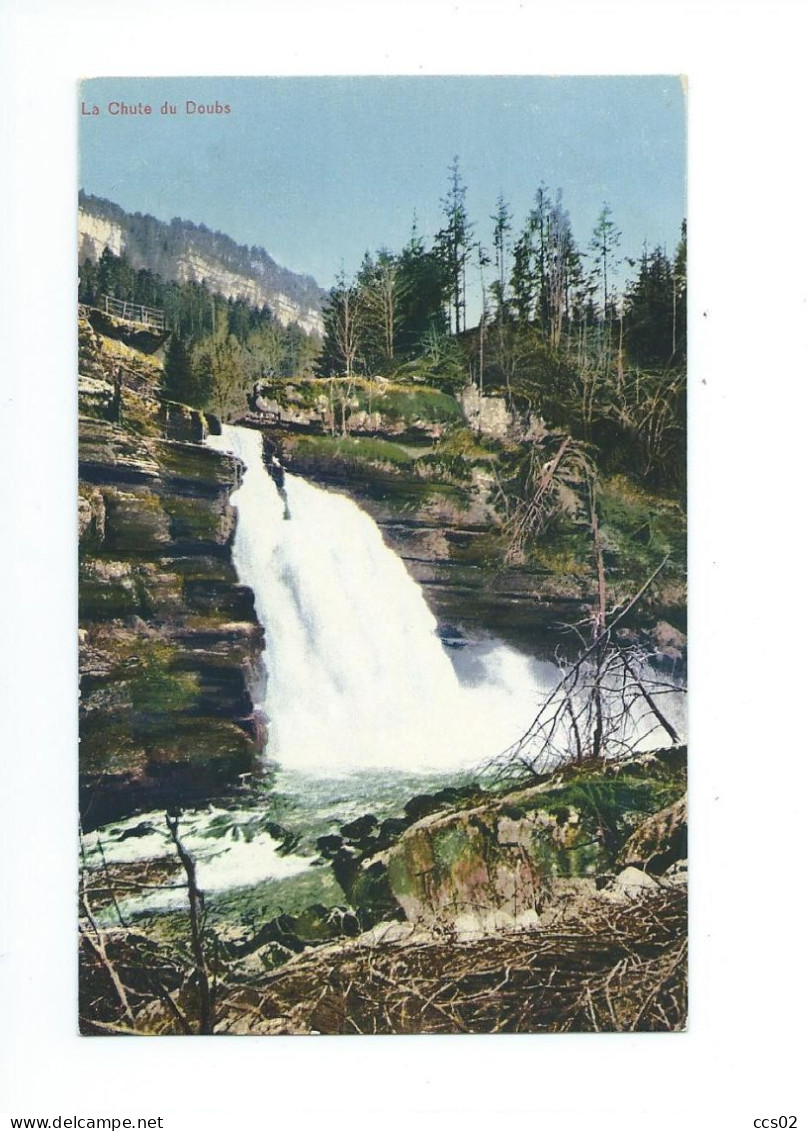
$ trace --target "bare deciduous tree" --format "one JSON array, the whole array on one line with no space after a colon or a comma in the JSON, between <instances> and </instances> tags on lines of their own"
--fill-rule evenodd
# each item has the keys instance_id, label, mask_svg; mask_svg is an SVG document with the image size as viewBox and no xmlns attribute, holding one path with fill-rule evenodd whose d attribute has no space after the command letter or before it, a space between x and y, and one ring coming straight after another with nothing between
<instances>
[{"instance_id":1,"label":"bare deciduous tree","mask_svg":"<svg viewBox=\"0 0 809 1131\"><path fill-rule=\"evenodd\" d=\"M599 569L598 595L591 620L591 642L580 633L581 649L574 661L558 654L557 662L562 674L551 692L545 697L529 729L494 761L498 777L539 777L564 764L599 760L603 761L630 756L660 729L675 746L682 739L659 701L665 697L684 695L684 687L658 673L650 664L655 656L638 645L619 644L615 632L661 571L668 560L664 559L635 595L608 619L602 559ZM597 558L601 558L595 518L593 524Z\"/></svg>"}]
</instances>

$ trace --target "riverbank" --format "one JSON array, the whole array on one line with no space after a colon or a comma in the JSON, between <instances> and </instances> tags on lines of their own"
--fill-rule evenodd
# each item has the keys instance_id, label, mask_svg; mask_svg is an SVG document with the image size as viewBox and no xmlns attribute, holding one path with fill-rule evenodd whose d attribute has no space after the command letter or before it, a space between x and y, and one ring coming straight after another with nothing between
<instances>
[{"instance_id":1,"label":"riverbank","mask_svg":"<svg viewBox=\"0 0 809 1131\"><path fill-rule=\"evenodd\" d=\"M255 402L239 430L156 396L158 364L127 358L138 388L120 381L121 352L136 349L84 327L81 441L82 779L82 1029L86 1033L491 1031L496 997L486 969L503 989L502 1031L581 1029L584 991L596 1028L612 1008L614 1028L677 1028L683 1025L685 773L680 731L661 721L646 687L649 652L654 693L679 693L685 641L678 627L684 547L679 507L612 475L601 483L599 561L607 571L602 603L621 605L642 590L622 624L621 649L598 648L593 666L575 660L596 608L592 532L572 493L559 492L562 510L541 541L517 552L497 501L508 468L548 438L540 420L509 416L505 402L393 387L360 390L370 407L341 420L368 434L338 434L335 409L322 404L336 382L301 383L300 405ZM516 999L534 970L533 947L543 978L567 980L570 992L519 1015ZM649 900L672 925L656 950L643 949ZM654 975L672 1000L650 1014L641 1009ZM626 986L625 1008L601 992L603 978ZM321 989L325 981L347 1002L342 1013ZM617 972L620 937L635 955ZM460 996L441 980L444 969L462 986ZM431 994L439 1009L417 1006Z\"/></svg>"},{"instance_id":2,"label":"riverbank","mask_svg":"<svg viewBox=\"0 0 809 1131\"><path fill-rule=\"evenodd\" d=\"M419 795L387 812L366 813L315 839L316 852L279 895L287 908L271 910L272 893L258 884L227 897L208 890L201 968L188 960L189 889L176 853L150 867L123 869L113 853L85 879L87 898L109 907L106 922L86 927L81 980L83 1029L87 1033L122 1031L163 1034L199 1031L200 978L215 979L219 988L212 1032L278 1034L374 1032L522 1032L671 1030L685 1023L686 858L685 751L646 756L620 766L572 766L527 789L484 788L478 782ZM132 920L126 894L143 896L143 882L163 891L177 886L174 912L144 909ZM99 946L132 991L128 1018L122 1002L104 994L105 969ZM291 877L318 828L290 844ZM332 827L338 822L339 801L325 794ZM185 835L189 848L204 843Z\"/></svg>"}]
</instances>

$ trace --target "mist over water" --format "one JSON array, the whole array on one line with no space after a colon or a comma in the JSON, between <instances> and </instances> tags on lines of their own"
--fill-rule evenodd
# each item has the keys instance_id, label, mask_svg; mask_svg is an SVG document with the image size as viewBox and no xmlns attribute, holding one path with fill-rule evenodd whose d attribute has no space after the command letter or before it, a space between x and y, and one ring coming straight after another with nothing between
<instances>
[{"instance_id":1,"label":"mist over water","mask_svg":"<svg viewBox=\"0 0 809 1131\"><path fill-rule=\"evenodd\" d=\"M262 707L270 722L266 756L281 766L274 783L296 811L310 837L333 828L335 810L346 820L371 810L379 814L396 813L413 794L453 780L496 757L554 710L553 695L562 674L556 665L531 658L494 639L449 649L440 642L434 617L398 555L388 549L375 522L350 500L287 474L282 492L264 466L260 432L224 425L222 435L208 438L209 446L238 456L247 468L232 501L239 511L232 555L240 581L254 590L257 616L265 629L266 692ZM223 810L210 807L182 816L181 835L198 862L200 884L211 894L265 882L295 883L309 871L313 856L287 852L269 831L259 829L250 836L216 832L217 823L261 821L263 808ZM173 855L162 812L141 814L83 837L85 858L90 869ZM638 750L669 744L668 737L637 701L623 716L620 733ZM181 884L127 899L125 912L135 914L183 906L187 896ZM685 735L684 700L660 700L681 736ZM562 748L570 737L561 730Z\"/></svg>"},{"instance_id":2,"label":"mist over water","mask_svg":"<svg viewBox=\"0 0 809 1131\"><path fill-rule=\"evenodd\" d=\"M208 438L209 446L238 456L247 466L241 487L231 496L238 513L233 557L240 580L255 592L257 614L266 631L267 691L263 707L269 719L268 755L286 768L327 775L366 768L437 772L470 767L499 753L528 729L543 694L556 684L557 670L494 640L448 652L436 633L437 624L418 587L397 555L385 545L378 526L353 501L286 474L284 498L263 464L260 432L224 425L222 435Z\"/></svg>"}]
</instances>

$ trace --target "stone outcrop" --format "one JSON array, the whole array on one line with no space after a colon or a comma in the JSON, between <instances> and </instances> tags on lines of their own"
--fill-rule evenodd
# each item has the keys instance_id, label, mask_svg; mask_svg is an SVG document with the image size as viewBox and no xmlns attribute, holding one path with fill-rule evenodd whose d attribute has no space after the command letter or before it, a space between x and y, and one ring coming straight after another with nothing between
<instances>
[{"instance_id":1,"label":"stone outcrop","mask_svg":"<svg viewBox=\"0 0 809 1131\"><path fill-rule=\"evenodd\" d=\"M89 256L94 262L98 260L107 248L115 255L120 257L124 252L126 247L126 235L122 224L111 218L96 214L89 209L80 207L78 221L78 245L79 263Z\"/></svg>"},{"instance_id":2,"label":"stone outcrop","mask_svg":"<svg viewBox=\"0 0 809 1131\"><path fill-rule=\"evenodd\" d=\"M360 378L307 378L290 381L272 379L256 382L249 400L252 414L243 422L259 427L279 428L294 434L327 435L341 434L348 429L352 437L374 437L416 444L428 444L444 435L452 426L462 421L462 409L454 398L440 390L424 386L403 386L382 377Z\"/></svg>"},{"instance_id":3,"label":"stone outcrop","mask_svg":"<svg viewBox=\"0 0 809 1131\"><path fill-rule=\"evenodd\" d=\"M590 822L575 807L558 807L540 791L527 791L471 810L431 816L408 829L388 855L387 872L392 893L410 922L450 927L461 936L537 926L557 878L594 877L610 865L606 849L595 836Z\"/></svg>"},{"instance_id":4,"label":"stone outcrop","mask_svg":"<svg viewBox=\"0 0 809 1131\"><path fill-rule=\"evenodd\" d=\"M78 326L79 395L81 412L97 415L88 397L101 392L92 382L105 382L109 385L108 396L110 404L116 383L144 398L155 398L163 372L161 349L168 335L145 328L140 328L90 307L80 305ZM108 418L109 413L101 412L103 418Z\"/></svg>"},{"instance_id":5,"label":"stone outcrop","mask_svg":"<svg viewBox=\"0 0 809 1131\"><path fill-rule=\"evenodd\" d=\"M686 858L685 797L660 805L684 789L684 768L679 758L664 750L620 765L571 767L534 786L498 795L471 787L411 799L403 817L378 823L370 813L317 842L364 926L404 917L416 930L448 931L461 937L476 937L498 931L544 927L588 902L619 903L679 882L676 876Z\"/></svg>"},{"instance_id":6,"label":"stone outcrop","mask_svg":"<svg viewBox=\"0 0 809 1131\"><path fill-rule=\"evenodd\" d=\"M686 799L684 795L678 801L643 821L626 843L619 856L618 863L623 866L639 868L645 872L657 875L663 874L678 861L687 856L687 814Z\"/></svg>"},{"instance_id":7,"label":"stone outcrop","mask_svg":"<svg viewBox=\"0 0 809 1131\"><path fill-rule=\"evenodd\" d=\"M506 397L483 394L473 385L468 385L462 391L459 398L464 418L475 431L484 436L500 440L515 440L522 441L541 440L547 432L544 422L537 412L520 413L514 409L510 409Z\"/></svg>"},{"instance_id":8,"label":"stone outcrop","mask_svg":"<svg viewBox=\"0 0 809 1131\"><path fill-rule=\"evenodd\" d=\"M551 655L558 639L558 624L579 621L590 598L585 589L572 583L562 593L553 593L537 570L505 565L494 541L491 517L486 501L491 485L484 471L475 469L466 485L447 485L336 455L308 451L304 445L296 447L282 430L268 431L289 470L327 488L347 494L375 519L388 546L400 556L412 577L420 584L424 597L440 624L457 631L460 638L491 634L539 655Z\"/></svg>"},{"instance_id":9,"label":"stone outcrop","mask_svg":"<svg viewBox=\"0 0 809 1131\"><path fill-rule=\"evenodd\" d=\"M84 317L95 332L112 341L120 342L145 355L152 355L163 347L170 335L170 331L162 331L146 326L136 325L126 320L107 313L97 308L88 306L83 308Z\"/></svg>"},{"instance_id":10,"label":"stone outcrop","mask_svg":"<svg viewBox=\"0 0 809 1131\"><path fill-rule=\"evenodd\" d=\"M264 722L253 706L263 676L260 659L264 635L255 618L252 592L238 584L229 552L236 519L228 500L241 472L239 462L192 441L140 435L121 424L83 416L79 428L80 640L80 772L82 819L86 828L145 806L203 801L232 789L253 767L264 738ZM202 428L201 417L178 407L165 418L174 432Z\"/></svg>"}]
</instances>

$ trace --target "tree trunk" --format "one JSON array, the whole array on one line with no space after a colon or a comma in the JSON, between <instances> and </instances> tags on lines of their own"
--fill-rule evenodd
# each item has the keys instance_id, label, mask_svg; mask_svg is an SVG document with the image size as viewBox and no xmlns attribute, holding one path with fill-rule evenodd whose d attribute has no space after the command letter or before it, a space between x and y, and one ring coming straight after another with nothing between
<instances>
[{"instance_id":1,"label":"tree trunk","mask_svg":"<svg viewBox=\"0 0 809 1131\"><path fill-rule=\"evenodd\" d=\"M178 832L178 818L172 818L167 812L166 823L178 855L186 874L189 899L189 912L192 952L195 964L195 972L200 998L200 1018L198 1031L200 1035L209 1035L213 1033L214 1018L213 1013L213 1000L202 943L201 922L203 903L203 896L197 885L195 863L181 842Z\"/></svg>"}]
</instances>

